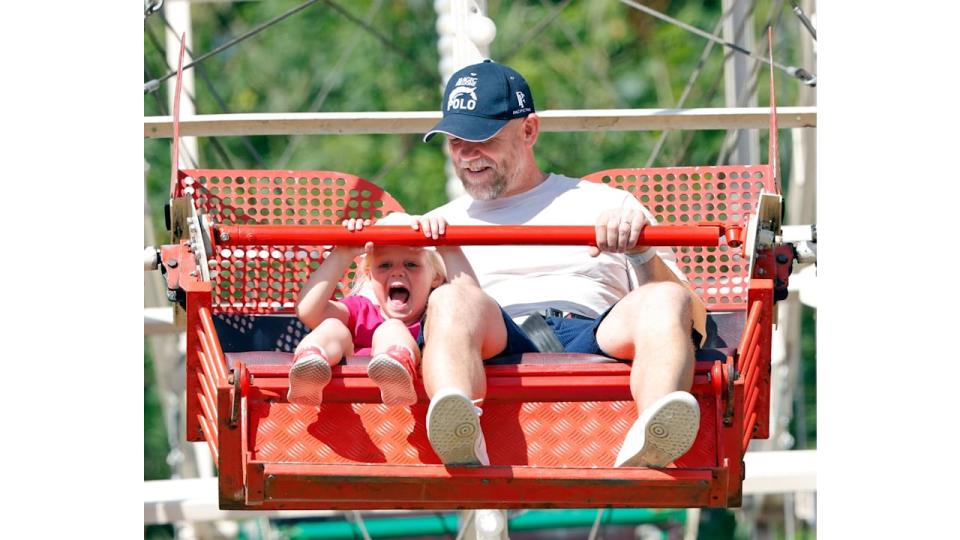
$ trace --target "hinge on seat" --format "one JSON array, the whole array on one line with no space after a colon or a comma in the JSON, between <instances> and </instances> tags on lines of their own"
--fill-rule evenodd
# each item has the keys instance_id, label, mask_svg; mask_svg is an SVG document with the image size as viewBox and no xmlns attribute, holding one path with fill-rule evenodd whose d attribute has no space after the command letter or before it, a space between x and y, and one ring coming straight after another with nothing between
<instances>
[{"instance_id":1,"label":"hinge on seat","mask_svg":"<svg viewBox=\"0 0 960 540\"><path fill-rule=\"evenodd\" d=\"M241 392L241 385L242 373L239 368L232 368L228 377L228 381L233 387L233 392L231 398L231 412L229 420L230 427L235 427L238 425L240 416Z\"/></svg>"}]
</instances>

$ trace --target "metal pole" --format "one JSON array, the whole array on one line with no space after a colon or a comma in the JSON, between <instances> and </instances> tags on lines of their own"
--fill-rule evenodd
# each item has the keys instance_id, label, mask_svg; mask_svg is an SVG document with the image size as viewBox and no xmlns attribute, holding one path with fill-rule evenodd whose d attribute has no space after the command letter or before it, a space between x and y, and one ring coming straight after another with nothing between
<instances>
[{"instance_id":1,"label":"metal pole","mask_svg":"<svg viewBox=\"0 0 960 540\"><path fill-rule=\"evenodd\" d=\"M424 246L443 245L595 245L595 230L593 226L532 226L528 225L448 226L444 235L437 239L425 237L422 232L413 230L408 226L374 226L358 231L349 231L339 225L214 225L212 235L218 247L261 245L346 245L361 246L368 242L390 245ZM645 227L639 234L638 245L659 246L689 245L694 246L718 246L723 233L721 225L704 226L667 226Z\"/></svg>"},{"instance_id":2,"label":"metal pole","mask_svg":"<svg viewBox=\"0 0 960 540\"><path fill-rule=\"evenodd\" d=\"M729 53L725 62L725 102L727 107L755 107L757 103L755 91L751 91L751 77L753 61L745 55ZM723 37L726 41L740 44L748 50L754 50L756 42L752 28L753 21L746 2L738 0L723 0L722 5L723 13L731 13L723 22ZM735 144L728 160L728 164L750 164L759 162L759 130L737 130Z\"/></svg>"}]
</instances>

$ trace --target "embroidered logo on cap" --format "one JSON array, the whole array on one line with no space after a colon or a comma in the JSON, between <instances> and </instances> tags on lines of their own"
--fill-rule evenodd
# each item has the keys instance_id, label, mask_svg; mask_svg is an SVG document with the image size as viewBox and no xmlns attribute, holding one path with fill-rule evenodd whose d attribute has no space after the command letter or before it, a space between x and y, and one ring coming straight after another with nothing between
<instances>
[{"instance_id":1,"label":"embroidered logo on cap","mask_svg":"<svg viewBox=\"0 0 960 540\"><path fill-rule=\"evenodd\" d=\"M476 109L477 103L476 87L477 83L477 78L473 76L465 76L459 78L454 89L450 91L447 103L447 110L467 110L472 111Z\"/></svg>"}]
</instances>

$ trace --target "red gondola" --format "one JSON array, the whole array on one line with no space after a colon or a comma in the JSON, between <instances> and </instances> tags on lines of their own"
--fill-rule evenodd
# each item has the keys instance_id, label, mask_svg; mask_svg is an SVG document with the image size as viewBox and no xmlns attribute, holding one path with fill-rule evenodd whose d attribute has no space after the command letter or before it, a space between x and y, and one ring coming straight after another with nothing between
<instances>
[{"instance_id":1,"label":"red gondola","mask_svg":"<svg viewBox=\"0 0 960 540\"><path fill-rule=\"evenodd\" d=\"M741 504L744 453L751 438L767 438L772 324L778 291L784 292L792 258L777 257L784 248L775 246L782 209L777 178L775 114L771 114L770 165L605 170L585 178L630 191L655 213L663 226L646 230L642 243L677 246L678 263L708 307L707 343L698 353L692 392L701 406L701 425L694 446L669 468L612 468L616 452L636 414L629 388L629 365L593 355L527 354L487 365L488 391L481 420L491 460L490 467L444 467L427 442L424 420L428 401L421 385L418 403L406 409L381 405L377 388L366 376L366 358L351 357L335 368L321 409L290 404L285 399L293 349L307 330L292 313L298 287L331 245L344 242L415 243L423 236L398 227L371 228L345 237L337 223L348 216L375 219L403 208L388 193L354 175L327 171L178 169L172 182L170 218L174 241L160 249L158 261L187 330L187 439L208 442L219 471L221 509L287 509L613 507L727 507ZM591 227L449 227L446 243L589 243ZM345 288L353 279L350 270L341 284ZM178 131L175 111L174 150Z\"/></svg>"}]
</instances>

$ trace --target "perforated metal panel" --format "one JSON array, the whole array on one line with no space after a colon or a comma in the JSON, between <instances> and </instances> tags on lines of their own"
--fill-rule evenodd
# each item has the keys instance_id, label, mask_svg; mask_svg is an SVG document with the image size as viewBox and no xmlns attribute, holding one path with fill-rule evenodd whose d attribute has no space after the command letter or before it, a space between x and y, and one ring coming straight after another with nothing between
<instances>
[{"instance_id":1,"label":"perforated metal panel","mask_svg":"<svg viewBox=\"0 0 960 540\"><path fill-rule=\"evenodd\" d=\"M695 225L699 223L716 222L746 226L750 215L755 212L759 191L776 192L769 164L757 166L683 167L610 169L586 175L585 179L629 191L657 217L659 223L670 225ZM748 261L742 256L740 248L733 249L724 245L719 247L675 247L678 264L709 309L744 309L749 277Z\"/></svg>"},{"instance_id":2,"label":"perforated metal panel","mask_svg":"<svg viewBox=\"0 0 960 540\"><path fill-rule=\"evenodd\" d=\"M374 221L394 211L402 210L401 205L379 187L354 175L327 171L187 169L180 172L181 182L188 177L192 178L197 206L218 224L309 225L339 224L346 218L368 218ZM251 246L236 249L220 248L209 260L213 289L213 307L215 311L225 313L292 313L300 286L312 271L318 268L331 246ZM354 264L339 285L336 297L348 291L355 275Z\"/></svg>"}]
</instances>

